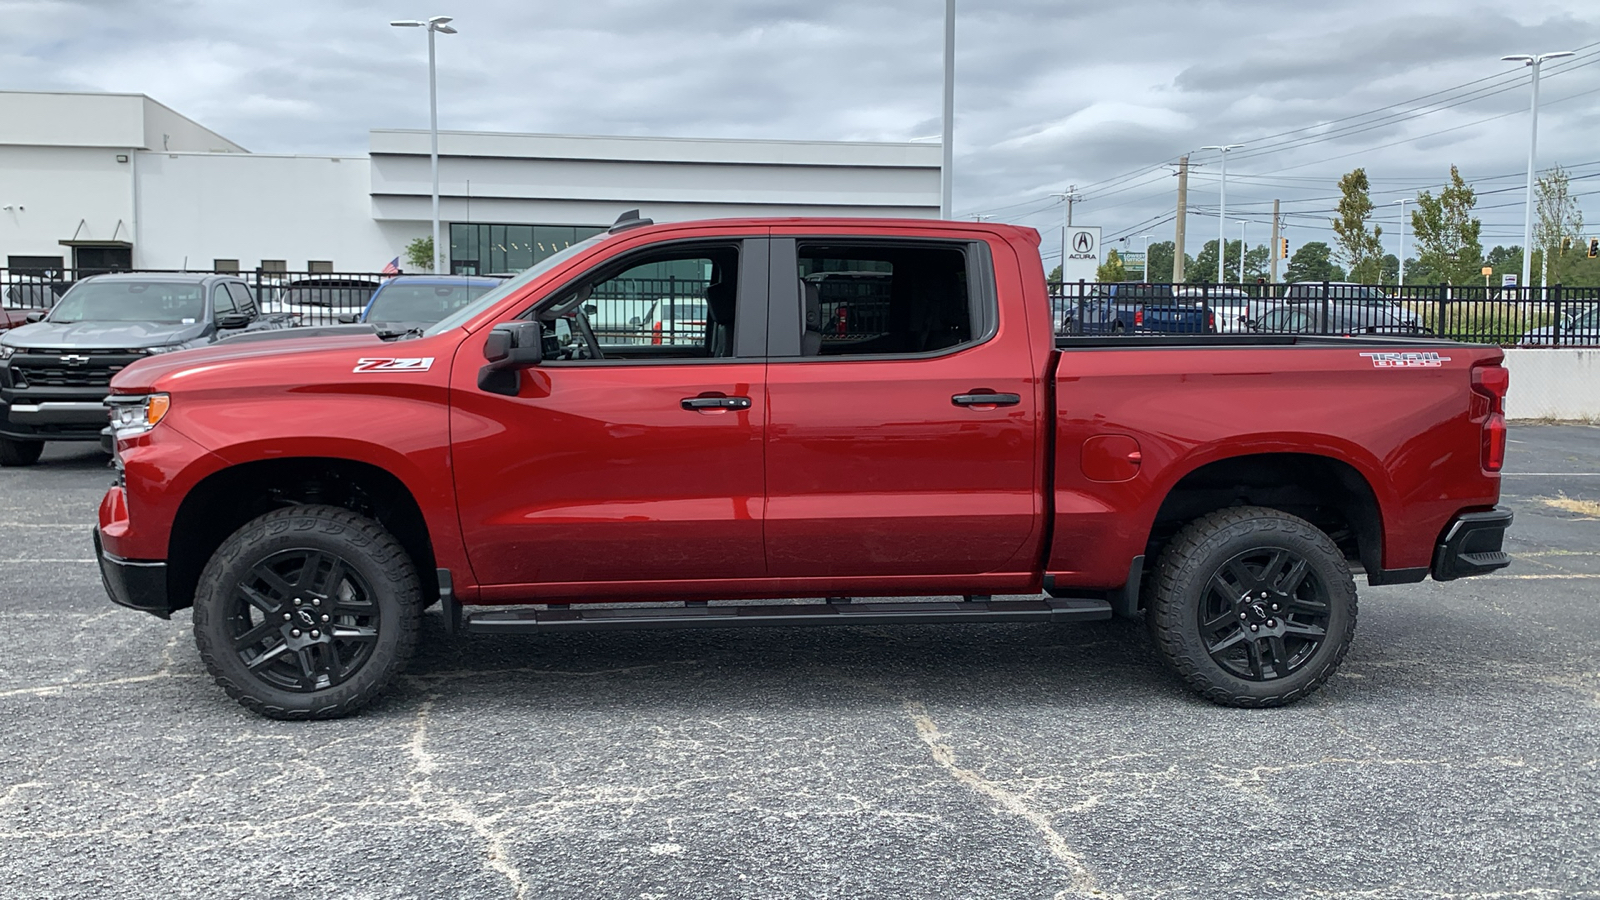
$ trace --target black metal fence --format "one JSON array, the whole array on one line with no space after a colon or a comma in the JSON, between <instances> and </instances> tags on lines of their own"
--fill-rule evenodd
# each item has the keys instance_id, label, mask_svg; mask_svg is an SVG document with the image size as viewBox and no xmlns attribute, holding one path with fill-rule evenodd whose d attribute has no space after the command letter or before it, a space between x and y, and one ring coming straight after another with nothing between
<instances>
[{"instance_id":1,"label":"black metal fence","mask_svg":"<svg viewBox=\"0 0 1600 900\"><path fill-rule=\"evenodd\" d=\"M1058 335L1169 334L1173 333L1377 335L1428 336L1468 342L1527 347L1600 347L1600 287L1566 287L1530 288L1436 285L1368 285L1325 282L1286 284L1216 284L1098 283L1081 281L1049 284Z\"/></svg>"}]
</instances>

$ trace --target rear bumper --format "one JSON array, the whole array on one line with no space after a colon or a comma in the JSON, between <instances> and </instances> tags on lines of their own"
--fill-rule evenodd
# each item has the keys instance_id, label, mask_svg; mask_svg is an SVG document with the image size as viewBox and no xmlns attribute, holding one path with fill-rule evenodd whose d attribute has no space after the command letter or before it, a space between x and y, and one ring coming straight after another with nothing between
<instances>
[{"instance_id":1,"label":"rear bumper","mask_svg":"<svg viewBox=\"0 0 1600 900\"><path fill-rule=\"evenodd\" d=\"M105 551L102 546L99 529L94 528L93 541L104 588L112 602L122 606L156 615L162 618L169 618L172 612L167 591L167 566L165 562L139 561L126 560Z\"/></svg>"},{"instance_id":2,"label":"rear bumper","mask_svg":"<svg viewBox=\"0 0 1600 900\"><path fill-rule=\"evenodd\" d=\"M1508 566L1511 558L1502 550L1504 534L1513 521L1513 513L1509 509L1497 508L1491 511L1459 514L1453 519L1436 548L1430 572L1436 581L1446 581L1489 573Z\"/></svg>"}]
</instances>

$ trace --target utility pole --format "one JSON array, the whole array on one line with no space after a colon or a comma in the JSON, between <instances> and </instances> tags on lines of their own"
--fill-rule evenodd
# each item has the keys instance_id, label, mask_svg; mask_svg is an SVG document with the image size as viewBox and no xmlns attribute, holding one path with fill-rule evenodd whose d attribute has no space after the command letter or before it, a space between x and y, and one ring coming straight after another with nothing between
<instances>
[{"instance_id":1,"label":"utility pole","mask_svg":"<svg viewBox=\"0 0 1600 900\"><path fill-rule=\"evenodd\" d=\"M1071 185L1066 192L1058 192L1051 194L1065 202L1063 224L1061 234L1061 263L1063 275L1065 279L1065 262L1066 256L1065 252L1067 237L1067 232L1072 223L1072 207L1074 202L1080 198L1076 192L1076 185Z\"/></svg>"},{"instance_id":2,"label":"utility pole","mask_svg":"<svg viewBox=\"0 0 1600 900\"><path fill-rule=\"evenodd\" d=\"M1182 283L1185 277L1185 244L1189 158L1186 155L1180 158L1178 169L1178 189L1175 225L1175 246L1172 279L1173 283Z\"/></svg>"},{"instance_id":3,"label":"utility pole","mask_svg":"<svg viewBox=\"0 0 1600 900\"><path fill-rule=\"evenodd\" d=\"M1403 287L1404 283L1405 243L1406 228L1405 205L1408 201L1406 197L1392 202L1400 205L1400 225L1399 238L1400 246L1399 253L1398 286Z\"/></svg>"},{"instance_id":4,"label":"utility pole","mask_svg":"<svg viewBox=\"0 0 1600 900\"><path fill-rule=\"evenodd\" d=\"M1279 226L1280 216L1279 211L1280 201L1275 198L1272 216L1272 233L1270 249L1270 282L1274 284L1278 283L1278 262L1280 254L1280 231Z\"/></svg>"}]
</instances>

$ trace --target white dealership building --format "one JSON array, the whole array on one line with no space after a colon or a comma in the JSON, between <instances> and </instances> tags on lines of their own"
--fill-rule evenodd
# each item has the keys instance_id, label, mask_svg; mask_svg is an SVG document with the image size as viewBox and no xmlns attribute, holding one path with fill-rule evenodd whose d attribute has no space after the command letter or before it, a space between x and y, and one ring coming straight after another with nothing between
<instances>
[{"instance_id":1,"label":"white dealership building","mask_svg":"<svg viewBox=\"0 0 1600 900\"><path fill-rule=\"evenodd\" d=\"M0 259L12 272L109 268L301 271L376 271L431 231L429 136L426 130L372 129L366 155L340 156L254 153L141 94L0 92ZM440 132L441 225L452 271L515 271L612 222L621 211L636 207L657 221L751 215L938 216L941 153L938 144L706 139L446 132Z\"/></svg>"}]
</instances>

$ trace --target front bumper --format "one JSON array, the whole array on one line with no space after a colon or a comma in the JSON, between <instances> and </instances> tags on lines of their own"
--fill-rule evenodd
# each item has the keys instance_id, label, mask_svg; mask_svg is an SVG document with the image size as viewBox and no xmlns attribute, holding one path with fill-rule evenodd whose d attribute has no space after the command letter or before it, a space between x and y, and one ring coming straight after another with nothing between
<instances>
[{"instance_id":1,"label":"front bumper","mask_svg":"<svg viewBox=\"0 0 1600 900\"><path fill-rule=\"evenodd\" d=\"M1486 574L1508 566L1511 558L1502 549L1504 534L1514 520L1511 510L1498 507L1491 511L1459 514L1453 519L1436 548L1430 573L1436 581L1447 581L1459 578Z\"/></svg>"},{"instance_id":2,"label":"front bumper","mask_svg":"<svg viewBox=\"0 0 1600 900\"><path fill-rule=\"evenodd\" d=\"M107 424L107 411L101 399L91 401L57 400L0 402L0 436L23 440L99 440L101 431Z\"/></svg>"},{"instance_id":3,"label":"front bumper","mask_svg":"<svg viewBox=\"0 0 1600 900\"><path fill-rule=\"evenodd\" d=\"M105 590L109 598L118 605L150 613L163 618L170 618L172 611L167 590L167 563L158 561L140 561L126 560L107 552L103 548L98 527L93 530L93 543Z\"/></svg>"}]
</instances>

